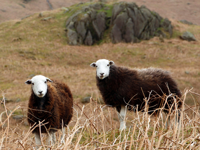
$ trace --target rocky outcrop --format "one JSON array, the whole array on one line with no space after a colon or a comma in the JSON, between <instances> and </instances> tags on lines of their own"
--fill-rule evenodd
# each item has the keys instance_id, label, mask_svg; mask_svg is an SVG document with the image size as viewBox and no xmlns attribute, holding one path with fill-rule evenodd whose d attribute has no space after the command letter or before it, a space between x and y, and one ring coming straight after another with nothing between
<instances>
[{"instance_id":1,"label":"rocky outcrop","mask_svg":"<svg viewBox=\"0 0 200 150\"><path fill-rule=\"evenodd\" d=\"M167 19L162 18L159 14L150 10L144 6L139 7L134 3L119 2L121 3L116 3L112 5L107 5L103 3L97 3L85 6L85 5L81 6L79 10L69 17L66 23L66 34L68 39L68 43L72 45L78 45L82 44L87 45L92 45L99 42L103 37L106 33L108 35L113 43L124 42L138 42L141 40L147 40L155 36L172 37L172 27L171 22Z\"/></svg>"}]
</instances>

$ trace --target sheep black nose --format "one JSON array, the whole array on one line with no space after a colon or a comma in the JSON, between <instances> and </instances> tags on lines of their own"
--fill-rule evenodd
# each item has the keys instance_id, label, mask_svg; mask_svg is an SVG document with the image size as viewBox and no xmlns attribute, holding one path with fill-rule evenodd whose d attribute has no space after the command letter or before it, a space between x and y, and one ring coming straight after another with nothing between
<instances>
[{"instance_id":1,"label":"sheep black nose","mask_svg":"<svg viewBox=\"0 0 200 150\"><path fill-rule=\"evenodd\" d=\"M43 91L37 91L41 94L42 94Z\"/></svg>"},{"instance_id":2,"label":"sheep black nose","mask_svg":"<svg viewBox=\"0 0 200 150\"><path fill-rule=\"evenodd\" d=\"M104 73L100 73L100 75L104 75Z\"/></svg>"}]
</instances>

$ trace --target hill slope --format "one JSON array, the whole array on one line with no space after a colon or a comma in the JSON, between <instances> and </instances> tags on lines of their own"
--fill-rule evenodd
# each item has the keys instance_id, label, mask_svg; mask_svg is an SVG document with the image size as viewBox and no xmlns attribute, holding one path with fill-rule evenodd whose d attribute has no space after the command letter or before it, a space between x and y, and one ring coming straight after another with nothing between
<instances>
[{"instance_id":1,"label":"hill slope","mask_svg":"<svg viewBox=\"0 0 200 150\"><path fill-rule=\"evenodd\" d=\"M135 44L115 44L106 43L90 47L84 46L70 46L66 44L65 27L65 23L67 16L62 9L52 11L44 12L42 17L36 14L21 21L13 21L0 24L0 52L1 57L0 61L1 69L0 86L2 91L6 90L7 96L10 99L17 99L15 98L26 99L29 92L23 82L32 74L43 74L53 78L54 77L68 82L73 89L76 97L87 95L91 95L94 91L95 87L95 71L89 67L89 64L99 58L106 58L115 61L117 65L121 65L131 67L160 67L171 71L173 75L178 81L182 90L192 87L198 91L200 86L198 83L200 74L199 67L200 50L199 49L199 42L188 42L180 40L177 36L182 32L188 30L195 34L196 38L199 39L200 35L200 27L195 25L189 26L173 21L175 30L174 38L166 40L162 42L157 38L139 43ZM50 19L46 21L43 19L50 17ZM85 90L76 89L79 87Z\"/></svg>"},{"instance_id":2,"label":"hill slope","mask_svg":"<svg viewBox=\"0 0 200 150\"><path fill-rule=\"evenodd\" d=\"M42 1L38 0L5 0L0 0L1 7L0 8L0 23L4 22L5 21L16 19L18 20L27 16L44 11L50 10L52 6L52 9L56 9L62 7L68 7L74 4L82 2L89 2L89 0L49 0L51 7L49 5L47 1L46 0ZM132 2L136 2L138 6L144 5L151 10L158 12L161 16L169 18L172 18L176 20L187 20L196 24L200 25L200 1L198 0L189 1L187 0L175 0L171 1L149 0L144 1L132 0L125 0L123 1ZM109 2L116 2L116 0L106 0ZM94 1L99 1L97 0L91 0Z\"/></svg>"}]
</instances>

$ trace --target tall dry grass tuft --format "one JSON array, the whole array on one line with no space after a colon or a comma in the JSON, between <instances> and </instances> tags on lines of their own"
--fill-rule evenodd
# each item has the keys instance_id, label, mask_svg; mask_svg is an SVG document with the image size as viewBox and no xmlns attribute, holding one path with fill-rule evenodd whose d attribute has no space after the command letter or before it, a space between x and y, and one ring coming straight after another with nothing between
<instances>
[{"instance_id":1,"label":"tall dry grass tuft","mask_svg":"<svg viewBox=\"0 0 200 150\"><path fill-rule=\"evenodd\" d=\"M73 119L67 128L65 139L65 143L61 144L61 130L56 133L57 140L55 144L51 146L47 146L44 141L40 149L44 149L48 148L55 149L76 149L74 150L83 149L114 149L119 150L123 149L134 150L148 150L169 149L178 150L192 149L190 150L200 149L200 112L198 102L193 106L189 106L184 102L188 94L194 94L200 97L199 93L195 93L191 90L186 90L182 96L183 104L180 115L179 123L177 120L178 111L176 107L173 113L167 114L161 113L155 117L148 115L147 106L144 112L127 112L127 116L126 120L127 124L127 129L121 132L118 130L119 126L118 118L116 120L116 110L112 108L97 103L97 100L91 98L91 102L85 106L78 103L74 103L74 114ZM2 104L5 111L1 112L0 117L0 149L35 149L34 137L31 133L31 128L27 129L22 127L24 125L19 123L20 124L13 126L11 123L13 113L22 107L18 106L12 110L7 109L4 96L3 95ZM46 135L42 135L42 141L46 139ZM168 118L170 118L170 123L168 122Z\"/></svg>"}]
</instances>

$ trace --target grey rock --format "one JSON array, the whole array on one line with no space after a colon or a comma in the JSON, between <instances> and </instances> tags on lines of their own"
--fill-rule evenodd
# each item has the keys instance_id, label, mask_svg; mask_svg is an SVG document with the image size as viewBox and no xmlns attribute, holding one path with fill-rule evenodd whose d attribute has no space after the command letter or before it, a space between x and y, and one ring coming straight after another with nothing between
<instances>
[{"instance_id":1,"label":"grey rock","mask_svg":"<svg viewBox=\"0 0 200 150\"><path fill-rule=\"evenodd\" d=\"M73 21L69 22L69 23L67 27L67 30L71 29L72 31L74 28L74 22Z\"/></svg>"},{"instance_id":2,"label":"grey rock","mask_svg":"<svg viewBox=\"0 0 200 150\"><path fill-rule=\"evenodd\" d=\"M64 7L60 8L66 12L70 11L69 10L69 8Z\"/></svg>"},{"instance_id":3,"label":"grey rock","mask_svg":"<svg viewBox=\"0 0 200 150\"><path fill-rule=\"evenodd\" d=\"M87 45L91 46L93 43L93 39L90 31L88 31L88 33L85 39L85 40L84 44Z\"/></svg>"},{"instance_id":4,"label":"grey rock","mask_svg":"<svg viewBox=\"0 0 200 150\"><path fill-rule=\"evenodd\" d=\"M78 22L77 23L77 24L75 28L77 32L81 37L83 39L84 39L87 31L86 32L85 23L82 21Z\"/></svg>"},{"instance_id":5,"label":"grey rock","mask_svg":"<svg viewBox=\"0 0 200 150\"><path fill-rule=\"evenodd\" d=\"M195 25L193 23L186 20L180 20L180 22L188 25Z\"/></svg>"},{"instance_id":6,"label":"grey rock","mask_svg":"<svg viewBox=\"0 0 200 150\"><path fill-rule=\"evenodd\" d=\"M192 41L196 41L196 39L192 33L188 31L185 32L179 37L183 40Z\"/></svg>"},{"instance_id":7,"label":"grey rock","mask_svg":"<svg viewBox=\"0 0 200 150\"><path fill-rule=\"evenodd\" d=\"M170 21L169 21L166 17L162 23L161 21L161 25L164 29L164 30L170 34L170 38L172 36L173 32L172 28L173 28Z\"/></svg>"},{"instance_id":8,"label":"grey rock","mask_svg":"<svg viewBox=\"0 0 200 150\"><path fill-rule=\"evenodd\" d=\"M67 27L66 32L67 30L68 43L71 45L75 45L79 44L78 41L78 36L77 32L76 32L72 29L74 29L74 22L71 21Z\"/></svg>"},{"instance_id":9,"label":"grey rock","mask_svg":"<svg viewBox=\"0 0 200 150\"><path fill-rule=\"evenodd\" d=\"M134 25L131 18L129 18L125 26L125 30L126 28L124 38L125 42L130 43L130 42L134 42Z\"/></svg>"},{"instance_id":10,"label":"grey rock","mask_svg":"<svg viewBox=\"0 0 200 150\"><path fill-rule=\"evenodd\" d=\"M82 13L81 11L78 11L75 13L67 19L66 23L66 27L68 27L69 23L73 21L74 18L78 16L78 15Z\"/></svg>"},{"instance_id":11,"label":"grey rock","mask_svg":"<svg viewBox=\"0 0 200 150\"><path fill-rule=\"evenodd\" d=\"M83 10L81 11L86 12L90 10L90 7L88 6L86 6L81 9Z\"/></svg>"},{"instance_id":12,"label":"grey rock","mask_svg":"<svg viewBox=\"0 0 200 150\"><path fill-rule=\"evenodd\" d=\"M95 10L91 10L86 13L88 14L90 19L88 19L88 21L93 20L96 18L97 12Z\"/></svg>"},{"instance_id":13,"label":"grey rock","mask_svg":"<svg viewBox=\"0 0 200 150\"><path fill-rule=\"evenodd\" d=\"M6 12L6 10L2 9L0 9L2 12Z\"/></svg>"},{"instance_id":14,"label":"grey rock","mask_svg":"<svg viewBox=\"0 0 200 150\"><path fill-rule=\"evenodd\" d=\"M106 19L105 18L106 16L104 12L101 12L97 14L96 18L92 23L93 26L95 31L96 31L98 38L99 40L101 38L104 30L105 30L106 26L105 23L106 25Z\"/></svg>"},{"instance_id":15,"label":"grey rock","mask_svg":"<svg viewBox=\"0 0 200 150\"><path fill-rule=\"evenodd\" d=\"M25 0L22 2L27 3L31 1L32 0Z\"/></svg>"},{"instance_id":16,"label":"grey rock","mask_svg":"<svg viewBox=\"0 0 200 150\"><path fill-rule=\"evenodd\" d=\"M43 21L47 21L53 18L51 17L47 17L42 19Z\"/></svg>"},{"instance_id":17,"label":"grey rock","mask_svg":"<svg viewBox=\"0 0 200 150\"><path fill-rule=\"evenodd\" d=\"M77 45L82 44L89 45L93 45L95 41L97 41L101 39L104 31L106 28L106 17L105 12L101 12L97 13L97 11L92 8L99 8L99 9L103 7L103 5L101 4L95 4L88 6L84 6L81 11L76 12L75 14L70 17L69 18L66 23L66 29L67 33L68 43L72 45ZM73 24L71 23L72 21L73 23Z\"/></svg>"},{"instance_id":18,"label":"grey rock","mask_svg":"<svg viewBox=\"0 0 200 150\"><path fill-rule=\"evenodd\" d=\"M81 101L83 104L88 103L90 103L90 98L92 97L84 97L86 98L82 98Z\"/></svg>"},{"instance_id":19,"label":"grey rock","mask_svg":"<svg viewBox=\"0 0 200 150\"><path fill-rule=\"evenodd\" d=\"M3 99L2 100L3 103L5 99L5 103L15 102L14 101L13 99L7 99L6 97Z\"/></svg>"},{"instance_id":20,"label":"grey rock","mask_svg":"<svg viewBox=\"0 0 200 150\"><path fill-rule=\"evenodd\" d=\"M111 25L116 18L118 14L119 16L120 11L121 13L123 9L124 11L125 6L123 2L122 2L118 4L114 4L112 12Z\"/></svg>"},{"instance_id":21,"label":"grey rock","mask_svg":"<svg viewBox=\"0 0 200 150\"><path fill-rule=\"evenodd\" d=\"M20 19L23 20L31 16L32 15L28 15L22 18Z\"/></svg>"},{"instance_id":22,"label":"grey rock","mask_svg":"<svg viewBox=\"0 0 200 150\"><path fill-rule=\"evenodd\" d=\"M90 7L96 10L98 10L102 9L103 5L102 3L97 3L90 5Z\"/></svg>"},{"instance_id":23,"label":"grey rock","mask_svg":"<svg viewBox=\"0 0 200 150\"><path fill-rule=\"evenodd\" d=\"M110 37L113 43L124 42L138 42L142 40L148 40L155 36L166 38L164 37L171 37L173 33L173 28L170 21L161 17L158 13L151 11L144 6L139 7L134 3L120 2L116 3L111 7L101 3L97 3L86 6L84 6L67 19L66 26L67 35L68 43L72 45L80 45L78 44L92 45L96 43L102 39L105 31L109 31ZM107 11L112 8L112 17Z\"/></svg>"},{"instance_id":24,"label":"grey rock","mask_svg":"<svg viewBox=\"0 0 200 150\"><path fill-rule=\"evenodd\" d=\"M134 4L132 4L128 7L129 9L128 8L129 17L133 20L134 26L134 32L135 30L134 35L135 37L140 38L140 36L146 25L148 21L148 20L143 17L143 15L138 7L133 3Z\"/></svg>"},{"instance_id":25,"label":"grey rock","mask_svg":"<svg viewBox=\"0 0 200 150\"><path fill-rule=\"evenodd\" d=\"M41 17L43 17L43 13L41 11L38 16Z\"/></svg>"},{"instance_id":26,"label":"grey rock","mask_svg":"<svg viewBox=\"0 0 200 150\"><path fill-rule=\"evenodd\" d=\"M125 28L128 17L127 13L123 12L119 14L116 18L113 23L114 25L114 26L111 32L113 44L114 43L122 42L123 41L123 37L125 30Z\"/></svg>"},{"instance_id":27,"label":"grey rock","mask_svg":"<svg viewBox=\"0 0 200 150\"><path fill-rule=\"evenodd\" d=\"M69 42L70 45L75 45L79 44L78 39L77 31L76 33L74 30L68 29L67 35Z\"/></svg>"},{"instance_id":28,"label":"grey rock","mask_svg":"<svg viewBox=\"0 0 200 150\"><path fill-rule=\"evenodd\" d=\"M22 4L19 3L19 5L23 7L24 8L26 8L26 6Z\"/></svg>"},{"instance_id":29,"label":"grey rock","mask_svg":"<svg viewBox=\"0 0 200 150\"><path fill-rule=\"evenodd\" d=\"M185 74L190 74L190 72L189 71L185 71Z\"/></svg>"},{"instance_id":30,"label":"grey rock","mask_svg":"<svg viewBox=\"0 0 200 150\"><path fill-rule=\"evenodd\" d=\"M26 117L23 115L15 115L14 114L13 119L17 120L21 120Z\"/></svg>"},{"instance_id":31,"label":"grey rock","mask_svg":"<svg viewBox=\"0 0 200 150\"><path fill-rule=\"evenodd\" d=\"M16 102L20 102L21 100L19 97L16 101Z\"/></svg>"},{"instance_id":32,"label":"grey rock","mask_svg":"<svg viewBox=\"0 0 200 150\"><path fill-rule=\"evenodd\" d=\"M171 22L167 19L162 19L159 14L156 13L151 11L144 6L139 7L134 3L118 3L114 5L112 13L113 13L111 23L112 28L111 33L111 38L113 42L114 43L123 42L121 41L128 42L137 42L141 40L147 40L153 37L153 36L157 36L162 35L163 37L166 36L164 32L168 32L171 38L173 32L172 31L173 27L172 29ZM163 28L163 31L159 30L159 28Z\"/></svg>"},{"instance_id":33,"label":"grey rock","mask_svg":"<svg viewBox=\"0 0 200 150\"><path fill-rule=\"evenodd\" d=\"M115 23L112 29L111 34L112 41L113 43L117 43L122 41L122 37L121 36L122 34L120 30L116 24Z\"/></svg>"},{"instance_id":34,"label":"grey rock","mask_svg":"<svg viewBox=\"0 0 200 150\"><path fill-rule=\"evenodd\" d=\"M106 2L108 1L106 0L99 0L99 2L107 3Z\"/></svg>"}]
</instances>

